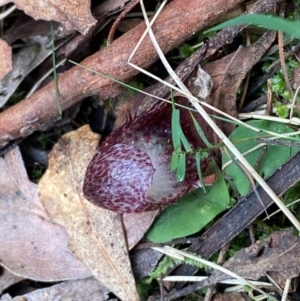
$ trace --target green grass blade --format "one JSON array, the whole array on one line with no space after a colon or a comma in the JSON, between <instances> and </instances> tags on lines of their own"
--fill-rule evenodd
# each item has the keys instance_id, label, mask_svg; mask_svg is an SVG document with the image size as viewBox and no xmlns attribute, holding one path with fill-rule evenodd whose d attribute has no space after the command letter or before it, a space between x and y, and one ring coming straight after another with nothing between
<instances>
[{"instance_id":1,"label":"green grass blade","mask_svg":"<svg viewBox=\"0 0 300 301\"><path fill-rule=\"evenodd\" d=\"M197 121L194 117L192 113L191 112L191 116L193 120L195 128L196 128L198 134L202 140L208 148L212 147L212 145L208 140L205 135L202 129Z\"/></svg>"},{"instance_id":2,"label":"green grass blade","mask_svg":"<svg viewBox=\"0 0 300 301\"><path fill-rule=\"evenodd\" d=\"M198 153L195 153L196 164L197 168L198 176L203 189L204 193L207 193L207 190L204 182L203 177L201 166L201 156L200 152L196 152Z\"/></svg>"},{"instance_id":3,"label":"green grass blade","mask_svg":"<svg viewBox=\"0 0 300 301\"><path fill-rule=\"evenodd\" d=\"M171 159L171 168L170 166L171 171L175 171L178 168L179 154L175 152L173 152Z\"/></svg>"},{"instance_id":4,"label":"green grass blade","mask_svg":"<svg viewBox=\"0 0 300 301\"><path fill-rule=\"evenodd\" d=\"M183 153L179 155L178 160L178 165L176 175L176 181L178 181L179 182L184 180L185 179L186 165L186 155L187 154Z\"/></svg>"},{"instance_id":5,"label":"green grass blade","mask_svg":"<svg viewBox=\"0 0 300 301\"><path fill-rule=\"evenodd\" d=\"M175 107L174 99L172 94L171 92L172 106L172 118L171 122L172 136L173 146L175 151L181 150L181 143L182 143L186 151L192 151L192 150L182 130L180 123L180 110Z\"/></svg>"},{"instance_id":6,"label":"green grass blade","mask_svg":"<svg viewBox=\"0 0 300 301\"><path fill-rule=\"evenodd\" d=\"M207 30L203 33L207 33L213 31L222 29L229 26L247 24L247 23L263 27L264 28L272 30L281 31L287 34L295 37L300 38L300 21L291 21L285 20L281 18L273 16L257 14L250 14L248 15L243 15L238 17L222 23Z\"/></svg>"},{"instance_id":7,"label":"green grass blade","mask_svg":"<svg viewBox=\"0 0 300 301\"><path fill-rule=\"evenodd\" d=\"M190 152L192 151L192 149L182 130L181 126L179 123L180 139L181 141L185 150L185 151Z\"/></svg>"},{"instance_id":8,"label":"green grass blade","mask_svg":"<svg viewBox=\"0 0 300 301\"><path fill-rule=\"evenodd\" d=\"M181 149L180 129L179 131L180 124L180 111L177 109L176 109L172 99L172 110L171 125L171 129L172 139L174 151L180 151Z\"/></svg>"},{"instance_id":9,"label":"green grass blade","mask_svg":"<svg viewBox=\"0 0 300 301\"><path fill-rule=\"evenodd\" d=\"M52 44L51 42L52 52L53 72L55 87L55 92L58 109L60 115L62 115L62 111L60 103L60 95L58 87L58 80L56 70L55 50L54 39L54 33L53 24L54 23L50 22L51 34L51 38Z\"/></svg>"}]
</instances>

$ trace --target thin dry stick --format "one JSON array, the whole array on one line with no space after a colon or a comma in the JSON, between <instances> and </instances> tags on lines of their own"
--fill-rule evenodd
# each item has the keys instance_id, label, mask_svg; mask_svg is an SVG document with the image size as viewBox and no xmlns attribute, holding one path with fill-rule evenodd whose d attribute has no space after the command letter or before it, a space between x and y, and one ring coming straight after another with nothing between
<instances>
[{"instance_id":1,"label":"thin dry stick","mask_svg":"<svg viewBox=\"0 0 300 301\"><path fill-rule=\"evenodd\" d=\"M282 72L285 80L286 86L289 92L292 99L294 98L294 93L289 80L286 67L284 52L283 47L284 47L283 36L283 32L279 31L278 34L278 45L279 55L281 66Z\"/></svg>"},{"instance_id":2,"label":"thin dry stick","mask_svg":"<svg viewBox=\"0 0 300 301\"><path fill-rule=\"evenodd\" d=\"M289 119L285 119L274 116L258 115L260 114L250 113L241 113L237 116L241 119L250 119L248 118L256 119L273 121L281 123L289 124L293 125L300 126L300 119L296 117L293 117Z\"/></svg>"},{"instance_id":3,"label":"thin dry stick","mask_svg":"<svg viewBox=\"0 0 300 301\"><path fill-rule=\"evenodd\" d=\"M271 116L273 101L273 95L272 88L272 84L270 79L268 79L267 82L268 91L267 94L267 103L265 111L265 115L269 116L270 114Z\"/></svg>"},{"instance_id":4,"label":"thin dry stick","mask_svg":"<svg viewBox=\"0 0 300 301\"><path fill-rule=\"evenodd\" d=\"M289 118L291 119L293 115L294 106L295 106L299 91L300 87L300 86L298 87L297 88L295 94L293 98L290 110L290 114Z\"/></svg>"},{"instance_id":5,"label":"thin dry stick","mask_svg":"<svg viewBox=\"0 0 300 301\"><path fill-rule=\"evenodd\" d=\"M240 45L237 50L236 50L234 54L227 65L222 77L220 85L217 90L216 93L216 95L214 101L214 107L217 108L219 107L219 101L222 89L224 85L225 79L227 76L229 72L229 70L233 63L235 59L241 50L242 48Z\"/></svg>"},{"instance_id":6,"label":"thin dry stick","mask_svg":"<svg viewBox=\"0 0 300 301\"><path fill-rule=\"evenodd\" d=\"M230 245L230 242L229 242L223 246L220 251L218 256L217 263L217 264L221 265L225 262L227 253ZM208 288L203 301L210 301L214 293L216 285L213 285L209 287Z\"/></svg>"},{"instance_id":7,"label":"thin dry stick","mask_svg":"<svg viewBox=\"0 0 300 301\"><path fill-rule=\"evenodd\" d=\"M2 20L8 16L10 14L16 9L16 5L14 5L12 6L5 11L0 14L0 20Z\"/></svg>"},{"instance_id":8,"label":"thin dry stick","mask_svg":"<svg viewBox=\"0 0 300 301\"><path fill-rule=\"evenodd\" d=\"M265 146L267 144L263 143L261 143L257 145L243 153L241 154L244 156L250 153L251 153L256 150ZM233 163L233 160L230 160L228 161L222 165L222 170L223 170L228 166ZM229 158L229 155L228 156Z\"/></svg>"},{"instance_id":9,"label":"thin dry stick","mask_svg":"<svg viewBox=\"0 0 300 301\"><path fill-rule=\"evenodd\" d=\"M128 4L124 10L122 11L113 24L110 30L107 40L107 45L111 45L112 44L115 32L119 24L126 15L128 13L141 1L139 0L133 0L132 2Z\"/></svg>"},{"instance_id":10,"label":"thin dry stick","mask_svg":"<svg viewBox=\"0 0 300 301\"><path fill-rule=\"evenodd\" d=\"M258 170L260 164L266 153L268 149L268 146L266 145L265 144L262 148L262 150L257 159L254 167L256 171L257 170Z\"/></svg>"},{"instance_id":11,"label":"thin dry stick","mask_svg":"<svg viewBox=\"0 0 300 301\"><path fill-rule=\"evenodd\" d=\"M149 23L149 22L142 0L140 1L144 17L147 27L144 33L149 33L150 38L153 44L156 49L157 53L168 71L171 70L170 73L174 80L181 90L180 92L186 96L191 102L195 108L216 133L224 144L228 147L233 154L248 171L253 177L262 187L266 192L283 212L300 233L300 223L296 218L286 207L274 192L261 177L249 163L241 154L232 143L213 121L211 117L205 111L200 104L204 104L206 102L199 101L196 97L195 98L181 81L171 67L165 58L163 53L160 48L154 36L151 26L153 22ZM141 68L129 62L135 53L135 49L129 59L128 64L137 69L140 70ZM168 83L166 83L168 86L177 91L180 89ZM166 2L165 0L160 7L163 7ZM138 44L139 45L143 38L144 34ZM141 72L145 73L143 68Z\"/></svg>"},{"instance_id":12,"label":"thin dry stick","mask_svg":"<svg viewBox=\"0 0 300 301\"><path fill-rule=\"evenodd\" d=\"M250 224L249 227L249 233L251 241L251 244L254 244L256 240L255 237L253 224Z\"/></svg>"},{"instance_id":13,"label":"thin dry stick","mask_svg":"<svg viewBox=\"0 0 300 301\"><path fill-rule=\"evenodd\" d=\"M287 207L290 207L295 204L300 202L300 199L298 199L289 204L287 204ZM276 212L271 212L273 213L269 215L269 219L270 218L276 214L280 212L281 212L280 208L279 210L274 211ZM262 220L264 221L268 220L267 219L267 217Z\"/></svg>"},{"instance_id":14,"label":"thin dry stick","mask_svg":"<svg viewBox=\"0 0 300 301\"><path fill-rule=\"evenodd\" d=\"M276 140L278 139L273 137L271 138L257 138L256 141L259 142L265 143L267 145L278 145L290 147L300 147L300 143L298 142L292 141L288 141Z\"/></svg>"},{"instance_id":15,"label":"thin dry stick","mask_svg":"<svg viewBox=\"0 0 300 301\"><path fill-rule=\"evenodd\" d=\"M249 84L250 76L250 71L248 71L246 76L245 78L243 92L239 102L238 108L238 112L240 112L244 103L247 93ZM249 46L250 46L251 43L249 31L246 31L246 45Z\"/></svg>"},{"instance_id":16,"label":"thin dry stick","mask_svg":"<svg viewBox=\"0 0 300 301\"><path fill-rule=\"evenodd\" d=\"M227 65L222 77L220 86L218 87L214 101L214 107L217 108L219 107L219 101L222 90L224 85L225 79L226 78L233 63L238 54L242 48L240 45L239 47L234 54ZM213 132L213 136L215 144L216 144L219 142L217 136L215 132Z\"/></svg>"},{"instance_id":17,"label":"thin dry stick","mask_svg":"<svg viewBox=\"0 0 300 301\"><path fill-rule=\"evenodd\" d=\"M248 180L254 193L264 209L267 216L269 216L264 205L262 200L256 188L255 184L251 175L245 167L230 154L226 148L224 148L224 150L229 158L239 167L241 171Z\"/></svg>"},{"instance_id":18,"label":"thin dry stick","mask_svg":"<svg viewBox=\"0 0 300 301\"><path fill-rule=\"evenodd\" d=\"M248 90L250 78L250 71L248 71L246 76L245 79L243 91L239 102L238 108L238 112L240 112L244 104L245 100Z\"/></svg>"},{"instance_id":19,"label":"thin dry stick","mask_svg":"<svg viewBox=\"0 0 300 301\"><path fill-rule=\"evenodd\" d=\"M282 296L281 301L286 301L288 299L288 295L291 284L291 278L288 278L286 281L284 289Z\"/></svg>"}]
</instances>

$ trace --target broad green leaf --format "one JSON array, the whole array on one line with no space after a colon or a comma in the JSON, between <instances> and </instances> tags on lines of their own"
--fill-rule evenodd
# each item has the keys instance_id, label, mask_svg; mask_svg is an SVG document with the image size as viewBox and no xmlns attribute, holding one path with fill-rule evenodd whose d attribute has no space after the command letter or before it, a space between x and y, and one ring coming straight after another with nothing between
<instances>
[{"instance_id":1,"label":"broad green leaf","mask_svg":"<svg viewBox=\"0 0 300 301\"><path fill-rule=\"evenodd\" d=\"M225 22L213 27L203 33L209 33L207 32L223 29L223 28L235 25L247 24L247 23L263 27L264 28L272 30L280 31L300 39L300 21L289 21L275 16L255 14L250 14L248 15L243 15Z\"/></svg>"},{"instance_id":2,"label":"broad green leaf","mask_svg":"<svg viewBox=\"0 0 300 301\"><path fill-rule=\"evenodd\" d=\"M178 162L177 170L176 175L176 181L179 182L183 181L185 177L186 167L186 155L187 154L183 153L179 155Z\"/></svg>"},{"instance_id":3,"label":"broad green leaf","mask_svg":"<svg viewBox=\"0 0 300 301\"><path fill-rule=\"evenodd\" d=\"M202 140L208 148L212 147L212 145L207 139L202 129L197 121L194 117L192 113L191 112L191 116L193 120L195 128L196 128L198 134Z\"/></svg>"},{"instance_id":4,"label":"broad green leaf","mask_svg":"<svg viewBox=\"0 0 300 301\"><path fill-rule=\"evenodd\" d=\"M177 204L171 205L164 210L156 221L146 235L146 238L154 242L161 243L170 241L174 239L191 235L199 231L217 215L228 208L229 204L229 194L223 176L216 163L212 161L206 171L207 174L217 174L217 180L210 189L208 193L205 194L202 188L193 191L187 194L180 199Z\"/></svg>"},{"instance_id":5,"label":"broad green leaf","mask_svg":"<svg viewBox=\"0 0 300 301\"><path fill-rule=\"evenodd\" d=\"M266 152L258 167L257 171L263 178L267 178L272 174L297 151L299 151L300 148L277 145L268 145ZM270 136L262 132L261 133L257 133L249 129L242 126L240 126L231 134L230 139L241 153L243 153L260 144L253 138L262 137L269 138ZM250 184L248 179L236 164L234 162L224 169L225 174L229 177L237 190L242 195L248 195L250 188ZM281 123L257 120L247 122L247 124L266 130L278 133L287 133L294 132L289 126ZM262 147L244 156L249 163L254 167L262 151ZM229 159L226 153L222 152L222 163L225 164Z\"/></svg>"}]
</instances>

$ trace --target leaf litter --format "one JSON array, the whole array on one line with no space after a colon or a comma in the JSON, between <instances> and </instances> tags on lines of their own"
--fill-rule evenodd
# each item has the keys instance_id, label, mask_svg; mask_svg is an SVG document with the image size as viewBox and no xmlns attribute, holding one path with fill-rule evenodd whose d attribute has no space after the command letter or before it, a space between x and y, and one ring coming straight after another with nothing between
<instances>
[{"instance_id":1,"label":"leaf litter","mask_svg":"<svg viewBox=\"0 0 300 301\"><path fill-rule=\"evenodd\" d=\"M66 229L69 235L69 246L73 253L91 270L92 274L120 298L123 300L139 300L134 279L132 274L122 222L121 215L98 207L89 202L83 197L82 188L84 173L99 142L99 136L91 132L88 126L84 126L76 131L64 135L54 147L49 156L49 166L39 183L41 201L49 214L52 220Z\"/></svg>"},{"instance_id":2,"label":"leaf litter","mask_svg":"<svg viewBox=\"0 0 300 301\"><path fill-rule=\"evenodd\" d=\"M37 185L29 181L19 149L15 148L0 159L0 170L1 174L0 181L0 196L1 200L0 213L0 240L1 238L0 251L1 265L15 274L23 277L41 281L60 281L64 280L85 278L91 275L89 271L72 253L68 247L68 236L65 230L61 226L54 224L40 202Z\"/></svg>"}]
</instances>

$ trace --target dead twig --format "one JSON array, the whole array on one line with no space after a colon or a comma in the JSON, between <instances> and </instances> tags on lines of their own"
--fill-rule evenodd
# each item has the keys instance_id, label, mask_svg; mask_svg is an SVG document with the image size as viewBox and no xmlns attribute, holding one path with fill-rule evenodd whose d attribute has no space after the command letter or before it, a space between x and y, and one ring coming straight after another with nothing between
<instances>
[{"instance_id":1,"label":"dead twig","mask_svg":"<svg viewBox=\"0 0 300 301\"><path fill-rule=\"evenodd\" d=\"M113 38L116 30L118 26L122 20L126 15L128 13L141 1L139 0L134 0L130 3L129 3L117 18L114 22L110 30L107 40L107 44L108 46L112 44L113 42Z\"/></svg>"},{"instance_id":2,"label":"dead twig","mask_svg":"<svg viewBox=\"0 0 300 301\"><path fill-rule=\"evenodd\" d=\"M286 86L289 92L292 99L294 98L294 93L289 80L287 72L283 47L284 47L283 38L283 32L279 31L278 34L278 46L280 62L283 75L285 80Z\"/></svg>"}]
</instances>

